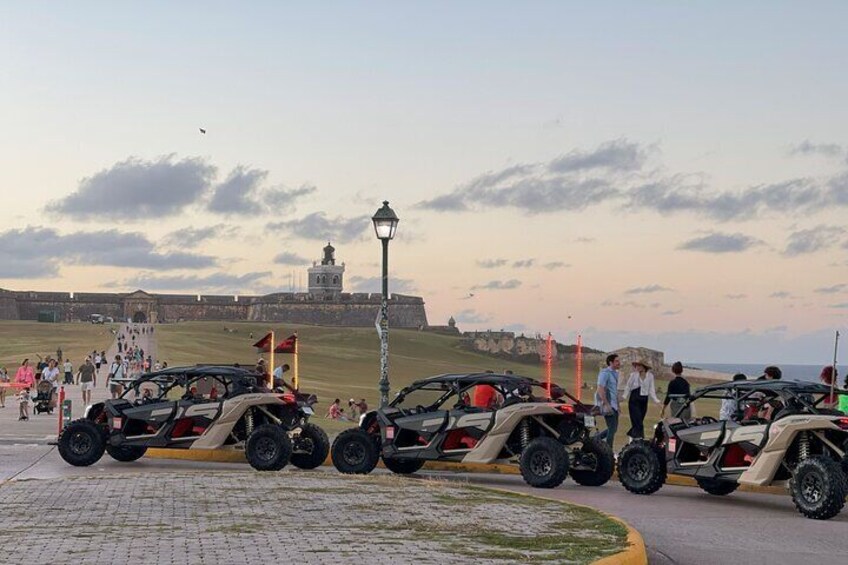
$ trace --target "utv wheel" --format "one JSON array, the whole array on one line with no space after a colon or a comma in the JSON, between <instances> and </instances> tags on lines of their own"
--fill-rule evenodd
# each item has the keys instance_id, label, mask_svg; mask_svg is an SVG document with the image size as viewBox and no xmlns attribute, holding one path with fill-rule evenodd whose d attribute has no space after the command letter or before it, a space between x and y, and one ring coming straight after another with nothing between
<instances>
[{"instance_id":1,"label":"utv wheel","mask_svg":"<svg viewBox=\"0 0 848 565\"><path fill-rule=\"evenodd\" d=\"M379 457L377 445L373 437L361 428L353 428L339 434L332 445L332 461L338 471L345 474L368 474L376 467Z\"/></svg>"},{"instance_id":2,"label":"utv wheel","mask_svg":"<svg viewBox=\"0 0 848 565\"><path fill-rule=\"evenodd\" d=\"M626 490L636 494L652 494L661 488L665 482L666 474L665 463L658 449L645 440L636 440L624 447L619 454L618 463L619 480Z\"/></svg>"},{"instance_id":3,"label":"utv wheel","mask_svg":"<svg viewBox=\"0 0 848 565\"><path fill-rule=\"evenodd\" d=\"M738 483L712 479L696 478L696 482L700 488L709 494L719 496L724 496L732 493L739 487Z\"/></svg>"},{"instance_id":4,"label":"utv wheel","mask_svg":"<svg viewBox=\"0 0 848 565\"><path fill-rule=\"evenodd\" d=\"M286 432L279 426L275 424L264 424L255 428L247 439L245 450L247 460L254 469L261 471L278 471L287 465L290 459L292 450L291 442Z\"/></svg>"},{"instance_id":5,"label":"utv wheel","mask_svg":"<svg viewBox=\"0 0 848 565\"><path fill-rule=\"evenodd\" d=\"M392 472L398 474L413 474L420 470L424 464L424 460L418 459L405 459L383 458L383 462L386 468Z\"/></svg>"},{"instance_id":6,"label":"utv wheel","mask_svg":"<svg viewBox=\"0 0 848 565\"><path fill-rule=\"evenodd\" d=\"M584 444L575 458L579 457L581 466L592 465L594 469L577 469L573 466L577 463L573 461L569 474L576 483L585 486L601 486L610 480L614 470L614 459L612 450L606 442L598 439L593 439Z\"/></svg>"},{"instance_id":7,"label":"utv wheel","mask_svg":"<svg viewBox=\"0 0 848 565\"><path fill-rule=\"evenodd\" d=\"M800 513L809 518L822 520L831 518L839 514L845 503L846 491L845 482L840 464L825 456L813 456L798 463L790 481L790 491L796 507Z\"/></svg>"},{"instance_id":8,"label":"utv wheel","mask_svg":"<svg viewBox=\"0 0 848 565\"><path fill-rule=\"evenodd\" d=\"M295 441L299 449L306 451L291 454L291 463L295 466L301 469L314 469L323 464L329 454L330 444L326 433L319 427L313 424L305 424L301 429L299 436Z\"/></svg>"},{"instance_id":9,"label":"utv wheel","mask_svg":"<svg viewBox=\"0 0 848 565\"><path fill-rule=\"evenodd\" d=\"M118 447L110 445L106 445L106 452L114 459L121 462L132 462L142 457L147 452L147 447L139 446L122 446Z\"/></svg>"},{"instance_id":10,"label":"utv wheel","mask_svg":"<svg viewBox=\"0 0 848 565\"><path fill-rule=\"evenodd\" d=\"M79 419L68 424L62 431L58 439L58 450L61 457L68 463L75 466L89 466L100 460L106 448L106 435L102 427L90 420L84 419Z\"/></svg>"},{"instance_id":11,"label":"utv wheel","mask_svg":"<svg viewBox=\"0 0 848 565\"><path fill-rule=\"evenodd\" d=\"M527 484L537 488L553 488L559 486L567 477L569 469L569 456L567 450L560 442L548 437L540 437L533 440L525 447L520 456L519 463L521 474Z\"/></svg>"}]
</instances>

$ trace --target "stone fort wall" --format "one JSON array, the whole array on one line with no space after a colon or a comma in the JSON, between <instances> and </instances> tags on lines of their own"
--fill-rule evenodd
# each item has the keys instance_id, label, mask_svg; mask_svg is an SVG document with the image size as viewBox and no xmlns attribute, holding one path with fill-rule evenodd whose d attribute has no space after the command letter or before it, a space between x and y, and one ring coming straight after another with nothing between
<instances>
[{"instance_id":1,"label":"stone fort wall","mask_svg":"<svg viewBox=\"0 0 848 565\"><path fill-rule=\"evenodd\" d=\"M87 321L93 313L121 320L131 318L151 322L169 322L203 320L242 321L268 321L315 325L358 327L373 326L379 310L381 298L380 294L358 293L339 293L334 295L318 296L308 293L281 293L262 296L238 296L151 294L141 291L130 293L83 293L12 291L0 289L0 320L38 320L39 313L54 312L59 321ZM428 327L424 300L420 297L393 294L389 302L389 322L391 327L414 328Z\"/></svg>"}]
</instances>

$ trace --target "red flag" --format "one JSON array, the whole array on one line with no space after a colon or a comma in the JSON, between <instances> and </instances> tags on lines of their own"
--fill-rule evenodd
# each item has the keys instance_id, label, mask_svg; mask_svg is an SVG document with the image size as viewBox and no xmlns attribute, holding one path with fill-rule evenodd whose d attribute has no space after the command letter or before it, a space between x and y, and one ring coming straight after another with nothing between
<instances>
[{"instance_id":1,"label":"red flag","mask_svg":"<svg viewBox=\"0 0 848 565\"><path fill-rule=\"evenodd\" d=\"M290 354L295 354L295 344L297 340L297 335L293 334L278 344L275 349L275 353Z\"/></svg>"},{"instance_id":2,"label":"red flag","mask_svg":"<svg viewBox=\"0 0 848 565\"><path fill-rule=\"evenodd\" d=\"M267 334L252 346L259 349L263 352L269 352L272 344L272 335L270 332Z\"/></svg>"}]
</instances>

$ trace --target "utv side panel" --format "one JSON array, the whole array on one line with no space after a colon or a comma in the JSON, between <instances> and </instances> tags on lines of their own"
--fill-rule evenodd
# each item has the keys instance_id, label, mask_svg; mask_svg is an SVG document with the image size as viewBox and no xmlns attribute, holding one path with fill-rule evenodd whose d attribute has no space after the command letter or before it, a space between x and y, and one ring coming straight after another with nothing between
<instances>
[{"instance_id":1,"label":"utv side panel","mask_svg":"<svg viewBox=\"0 0 848 565\"><path fill-rule=\"evenodd\" d=\"M500 409L496 412L494 425L491 430L481 442L469 453L462 459L462 463L489 463L498 458L506 442L519 422L527 417L536 416L546 416L553 415L561 417L562 413L553 405L533 403L517 404Z\"/></svg>"}]
</instances>

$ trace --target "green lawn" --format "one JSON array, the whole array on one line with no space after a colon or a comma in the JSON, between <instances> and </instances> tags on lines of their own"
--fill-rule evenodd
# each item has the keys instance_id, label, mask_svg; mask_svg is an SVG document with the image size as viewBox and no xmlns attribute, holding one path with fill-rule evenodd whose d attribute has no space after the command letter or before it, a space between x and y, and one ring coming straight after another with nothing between
<instances>
[{"instance_id":1,"label":"green lawn","mask_svg":"<svg viewBox=\"0 0 848 565\"><path fill-rule=\"evenodd\" d=\"M87 323L41 323L30 321L1 321L0 326L0 366L6 367L12 376L25 357L29 358L33 366L38 360L38 355L55 357L57 348L61 348L65 357L70 358L76 369L84 360L85 356L93 350L103 351L108 349L115 338L109 330L118 326L113 324L98 325Z\"/></svg>"}]
</instances>

